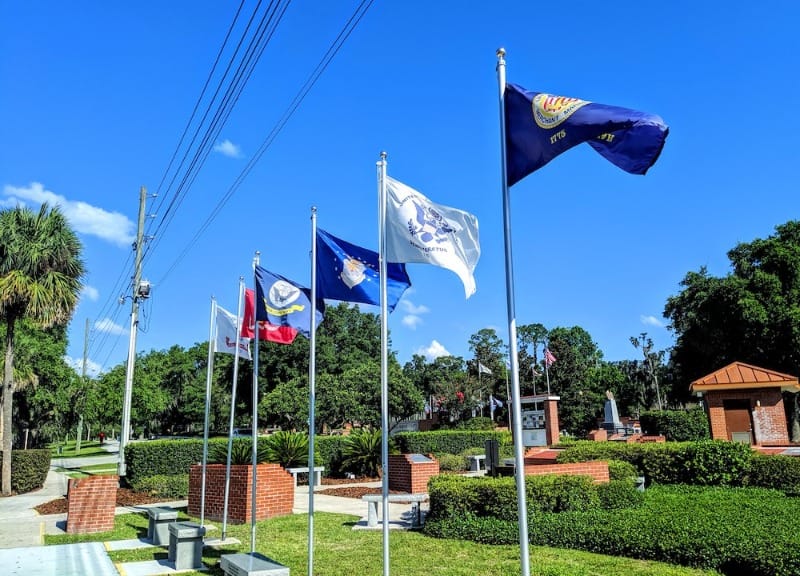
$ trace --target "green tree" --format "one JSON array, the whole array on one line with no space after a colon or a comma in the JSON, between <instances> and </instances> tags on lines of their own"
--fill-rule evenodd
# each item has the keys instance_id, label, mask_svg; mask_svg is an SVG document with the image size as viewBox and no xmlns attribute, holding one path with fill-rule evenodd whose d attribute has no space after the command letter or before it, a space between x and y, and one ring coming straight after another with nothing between
<instances>
[{"instance_id":1,"label":"green tree","mask_svg":"<svg viewBox=\"0 0 800 576\"><path fill-rule=\"evenodd\" d=\"M539 323L523 325L518 327L518 360L520 387L523 394L532 394L536 388L533 382L542 382L541 371L538 366L539 361L538 356L538 350L539 346L544 344L547 340L548 331L545 326ZM543 390L540 386L538 391Z\"/></svg>"},{"instance_id":2,"label":"green tree","mask_svg":"<svg viewBox=\"0 0 800 576\"><path fill-rule=\"evenodd\" d=\"M15 329L17 322L27 318L43 328L66 324L72 316L79 297L84 268L80 255L82 247L76 235L59 209L43 204L38 213L22 207L0 212L0 318L6 323L5 355L2 401L3 435L2 494L9 495L11 491L11 453L13 441L12 417L13 413Z\"/></svg>"}]
</instances>

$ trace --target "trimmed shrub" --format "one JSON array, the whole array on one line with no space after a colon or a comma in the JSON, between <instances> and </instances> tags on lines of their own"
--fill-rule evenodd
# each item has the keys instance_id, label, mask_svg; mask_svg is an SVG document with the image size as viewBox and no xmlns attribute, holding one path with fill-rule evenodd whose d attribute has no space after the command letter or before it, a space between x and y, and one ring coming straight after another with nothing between
<instances>
[{"instance_id":1,"label":"trimmed shrub","mask_svg":"<svg viewBox=\"0 0 800 576\"><path fill-rule=\"evenodd\" d=\"M252 443L251 439L245 438L234 438L231 447L231 465L247 465L252 464ZM217 442L213 443L209 442L208 455L208 463L223 464L227 464L227 443ZM256 451L257 449L256 459L257 463L268 462L268 454L265 447L257 444Z\"/></svg>"},{"instance_id":2,"label":"trimmed shrub","mask_svg":"<svg viewBox=\"0 0 800 576\"><path fill-rule=\"evenodd\" d=\"M317 465L325 467L325 475L336 476L343 476L344 472L342 464L342 450L346 437L339 435L329 435L321 436L317 435L315 438L315 461Z\"/></svg>"},{"instance_id":3,"label":"trimmed shrub","mask_svg":"<svg viewBox=\"0 0 800 576\"><path fill-rule=\"evenodd\" d=\"M709 439L710 435L708 420L706 413L701 407L689 410L678 410L650 411L642 413L640 419L643 432L648 435L664 435L668 441L695 441Z\"/></svg>"},{"instance_id":4,"label":"trimmed shrub","mask_svg":"<svg viewBox=\"0 0 800 576\"><path fill-rule=\"evenodd\" d=\"M612 480L607 483L597 485L597 491L601 507L606 510L632 508L640 505L644 500L644 493L637 490L634 482L628 479L622 480Z\"/></svg>"},{"instance_id":5,"label":"trimmed shrub","mask_svg":"<svg viewBox=\"0 0 800 576\"><path fill-rule=\"evenodd\" d=\"M132 443L126 446L125 454L126 468L126 480L132 487L139 480L150 476L165 475L188 474L192 465L202 461L203 443L201 439L186 439L184 440L160 440ZM227 439L214 439L209 441L209 450L212 444L221 443L227 448Z\"/></svg>"},{"instance_id":6,"label":"trimmed shrub","mask_svg":"<svg viewBox=\"0 0 800 576\"><path fill-rule=\"evenodd\" d=\"M636 467L628 462L617 460L608 460L609 475L611 480L633 480L640 475Z\"/></svg>"},{"instance_id":7,"label":"trimmed shrub","mask_svg":"<svg viewBox=\"0 0 800 576\"><path fill-rule=\"evenodd\" d=\"M464 456L444 453L437 454L434 454L439 463L440 471L445 472L462 472L468 469L467 461Z\"/></svg>"},{"instance_id":8,"label":"trimmed shrub","mask_svg":"<svg viewBox=\"0 0 800 576\"><path fill-rule=\"evenodd\" d=\"M470 430L493 431L495 427L494 421L488 417L474 417L467 420L459 421L456 426L456 430Z\"/></svg>"},{"instance_id":9,"label":"trimmed shrub","mask_svg":"<svg viewBox=\"0 0 800 576\"><path fill-rule=\"evenodd\" d=\"M144 492L154 496L178 500L187 498L189 491L189 474L179 474L177 475L156 475L137 479L132 485L133 489L138 492Z\"/></svg>"},{"instance_id":10,"label":"trimmed shrub","mask_svg":"<svg viewBox=\"0 0 800 576\"><path fill-rule=\"evenodd\" d=\"M511 434L507 431L497 431L442 430L427 432L407 432L399 433L393 436L397 447L401 453L440 453L459 454L466 449L478 447L483 448L486 440L499 440L501 446L511 443Z\"/></svg>"},{"instance_id":11,"label":"trimmed shrub","mask_svg":"<svg viewBox=\"0 0 800 576\"><path fill-rule=\"evenodd\" d=\"M800 459L791 456L755 454L751 460L750 470L747 483L751 486L777 489L792 495L800 495Z\"/></svg>"},{"instance_id":12,"label":"trimmed shrub","mask_svg":"<svg viewBox=\"0 0 800 576\"><path fill-rule=\"evenodd\" d=\"M30 450L12 450L11 455L11 490L17 493L25 493L42 487L46 479L50 466L51 453L49 449L32 449ZM3 459L3 452L0 450L0 466Z\"/></svg>"},{"instance_id":13,"label":"trimmed shrub","mask_svg":"<svg viewBox=\"0 0 800 576\"><path fill-rule=\"evenodd\" d=\"M743 486L750 469L754 453L749 445L737 442L715 440L713 441L701 441L689 443L685 448L683 467L686 475L683 479L684 483L719 486Z\"/></svg>"}]
</instances>

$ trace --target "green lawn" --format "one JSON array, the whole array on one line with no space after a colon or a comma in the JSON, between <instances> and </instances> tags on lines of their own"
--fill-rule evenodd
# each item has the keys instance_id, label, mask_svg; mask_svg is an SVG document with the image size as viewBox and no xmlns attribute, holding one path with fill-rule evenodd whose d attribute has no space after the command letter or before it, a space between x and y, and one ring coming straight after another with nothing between
<instances>
[{"instance_id":1,"label":"green lawn","mask_svg":"<svg viewBox=\"0 0 800 576\"><path fill-rule=\"evenodd\" d=\"M519 550L517 546L495 546L457 540L444 540L427 537L419 532L392 531L390 537L391 573L396 576L416 576L421 573L432 576L505 576L519 573ZM380 531L351 530L356 517L336 514L315 513L315 572L318 576L379 576L382 572L382 535ZM540 547L530 547L531 576L717 576L718 572L690 569L656 562L640 561L575 551ZM307 515L292 515L261 522L257 526L257 551L289 567L292 574L307 574ZM116 516L115 531L92 535L73 535L45 536L47 545L83 541L101 541L134 538L146 535L147 517L137 514ZM206 549L203 560L210 570L191 574L222 575L217 563L222 554L249 551L250 524L229 526L229 537L238 538L243 544L219 550ZM166 559L166 549L157 548L114 552L109 555L114 562L160 559ZM219 529L208 534L218 537Z\"/></svg>"},{"instance_id":2,"label":"green lawn","mask_svg":"<svg viewBox=\"0 0 800 576\"><path fill-rule=\"evenodd\" d=\"M109 453L103 449L98 441L82 441L80 453L76 453L75 448L76 444L74 440L63 443L62 442L51 444L49 447L51 451L51 457L56 458L66 458L80 456L80 457L100 455L106 455ZM61 454L57 453L60 446L61 448Z\"/></svg>"}]
</instances>

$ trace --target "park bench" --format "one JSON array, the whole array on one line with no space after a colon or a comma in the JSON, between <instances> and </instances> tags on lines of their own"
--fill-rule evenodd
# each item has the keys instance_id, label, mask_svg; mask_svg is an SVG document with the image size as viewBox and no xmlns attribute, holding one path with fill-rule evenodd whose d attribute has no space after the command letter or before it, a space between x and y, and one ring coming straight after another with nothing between
<instances>
[{"instance_id":1,"label":"park bench","mask_svg":"<svg viewBox=\"0 0 800 576\"><path fill-rule=\"evenodd\" d=\"M320 466L318 467L313 467L313 475L308 473L310 472L309 467L298 467L288 468L287 471L293 475L295 488L297 485L298 474L303 473L309 474L309 487L312 487L321 485L321 476L324 471L324 467Z\"/></svg>"},{"instance_id":2,"label":"park bench","mask_svg":"<svg viewBox=\"0 0 800 576\"><path fill-rule=\"evenodd\" d=\"M412 526L417 527L421 525L421 503L428 500L428 494L424 493L419 493L415 494L388 494L388 501L398 503L412 503ZM366 501L368 506L367 525L375 528L378 524L378 503L382 502L383 498L383 494L366 494L362 496L362 500Z\"/></svg>"},{"instance_id":3,"label":"park bench","mask_svg":"<svg viewBox=\"0 0 800 576\"><path fill-rule=\"evenodd\" d=\"M251 554L241 553L229 554L221 556L220 566L224 574L231 576L289 576L290 572L289 568L278 563L256 552Z\"/></svg>"}]
</instances>

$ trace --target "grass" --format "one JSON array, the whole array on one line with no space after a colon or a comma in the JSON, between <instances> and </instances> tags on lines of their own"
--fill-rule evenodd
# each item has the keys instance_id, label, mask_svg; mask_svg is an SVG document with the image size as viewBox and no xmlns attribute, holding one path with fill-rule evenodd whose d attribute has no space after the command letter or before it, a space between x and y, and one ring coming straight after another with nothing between
<instances>
[{"instance_id":1,"label":"grass","mask_svg":"<svg viewBox=\"0 0 800 576\"><path fill-rule=\"evenodd\" d=\"M74 440L64 443L60 442L49 445L52 458L67 458L79 456L81 457L103 455L108 455L109 453L101 447L99 441L82 441L80 453L76 453L76 442ZM62 450L60 454L57 452L60 446Z\"/></svg>"},{"instance_id":2,"label":"grass","mask_svg":"<svg viewBox=\"0 0 800 576\"><path fill-rule=\"evenodd\" d=\"M390 572L396 576L415 576L423 572L428 576L503 576L520 573L518 546L493 546L458 540L444 540L427 537L420 532L392 531L390 538ZM351 530L357 518L341 514L316 513L314 571L319 576L379 576L382 572L382 535L380 531ZM539 547L530 547L531 576L604 576L610 574L623 574L633 576L717 576L716 572L685 568L656 562L634 560L576 551ZM307 574L307 515L299 514L258 522L256 550L289 568L292 574ZM143 514L117 515L114 531L90 535L71 535L45 536L46 544L127 539L146 536L147 519ZM249 551L250 525L229 525L228 536L238 538L242 544L218 550L205 548L203 560L210 570L191 574L223 575L218 563L220 555ZM113 552L109 554L114 563L167 558L163 547ZM209 534L219 535L219 529Z\"/></svg>"}]
</instances>

